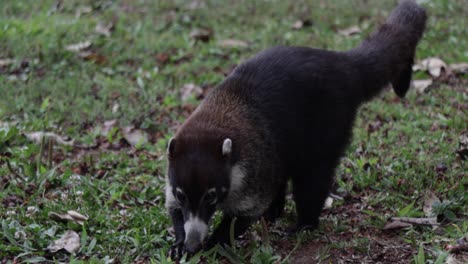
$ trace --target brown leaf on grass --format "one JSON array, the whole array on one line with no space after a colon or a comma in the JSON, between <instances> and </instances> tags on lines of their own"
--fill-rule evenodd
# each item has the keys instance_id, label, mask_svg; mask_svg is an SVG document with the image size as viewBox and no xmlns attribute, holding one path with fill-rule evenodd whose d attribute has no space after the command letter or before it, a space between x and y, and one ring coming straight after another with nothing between
<instances>
[{"instance_id":1,"label":"brown leaf on grass","mask_svg":"<svg viewBox=\"0 0 468 264\"><path fill-rule=\"evenodd\" d=\"M468 63L456 63L454 64L450 64L450 66L449 67L456 73L468 74Z\"/></svg>"},{"instance_id":2,"label":"brown leaf on grass","mask_svg":"<svg viewBox=\"0 0 468 264\"><path fill-rule=\"evenodd\" d=\"M219 41L218 45L223 48L244 48L248 47L248 43L244 41L240 40L232 39L227 39Z\"/></svg>"},{"instance_id":3,"label":"brown leaf on grass","mask_svg":"<svg viewBox=\"0 0 468 264\"><path fill-rule=\"evenodd\" d=\"M427 217L431 217L435 216L433 210L433 206L441 203L440 199L431 191L428 191L425 196L424 200L423 211Z\"/></svg>"},{"instance_id":4,"label":"brown leaf on grass","mask_svg":"<svg viewBox=\"0 0 468 264\"><path fill-rule=\"evenodd\" d=\"M70 221L83 225L86 220L89 218L75 211L71 210L70 210L66 212L68 213L61 214L54 212L49 212L48 216L49 216L50 219L57 221L63 222Z\"/></svg>"},{"instance_id":5,"label":"brown leaf on grass","mask_svg":"<svg viewBox=\"0 0 468 264\"><path fill-rule=\"evenodd\" d=\"M433 81L429 79L424 79L426 80L413 80L412 83L413 88L417 91L416 92L421 94L425 92L427 89L433 82Z\"/></svg>"},{"instance_id":6,"label":"brown leaf on grass","mask_svg":"<svg viewBox=\"0 0 468 264\"><path fill-rule=\"evenodd\" d=\"M347 28L339 30L338 29L338 34L345 36L350 36L355 35L361 33L361 29L357 26L352 26Z\"/></svg>"},{"instance_id":7,"label":"brown leaf on grass","mask_svg":"<svg viewBox=\"0 0 468 264\"><path fill-rule=\"evenodd\" d=\"M447 65L444 61L439 58L435 57L431 57L426 59L425 59L414 65L413 66L413 71L428 71L430 75L436 78L440 76L441 76L442 72L445 72L447 69Z\"/></svg>"},{"instance_id":8,"label":"brown leaf on grass","mask_svg":"<svg viewBox=\"0 0 468 264\"><path fill-rule=\"evenodd\" d=\"M101 35L108 37L112 34L111 33L115 28L115 23L113 22L103 23L105 22L99 22L96 24L95 31L95 32Z\"/></svg>"},{"instance_id":9,"label":"brown leaf on grass","mask_svg":"<svg viewBox=\"0 0 468 264\"><path fill-rule=\"evenodd\" d=\"M199 0L195 0L191 1L191 3L187 5L187 9L192 10L194 10L204 8L206 7L206 5L205 1Z\"/></svg>"},{"instance_id":10,"label":"brown leaf on grass","mask_svg":"<svg viewBox=\"0 0 468 264\"><path fill-rule=\"evenodd\" d=\"M313 24L312 20L308 19L299 19L293 24L291 28L297 30L302 29L304 27L308 27L313 25Z\"/></svg>"},{"instance_id":11,"label":"brown leaf on grass","mask_svg":"<svg viewBox=\"0 0 468 264\"><path fill-rule=\"evenodd\" d=\"M94 9L90 6L82 6L77 9L75 14L76 18L82 17L81 16L81 15L86 14L88 14L92 12L93 10Z\"/></svg>"},{"instance_id":12,"label":"brown leaf on grass","mask_svg":"<svg viewBox=\"0 0 468 264\"><path fill-rule=\"evenodd\" d=\"M98 64L106 64L107 62L107 58L104 56L95 52L86 50L88 51L82 51L78 53L79 56L85 60L94 62Z\"/></svg>"},{"instance_id":13,"label":"brown leaf on grass","mask_svg":"<svg viewBox=\"0 0 468 264\"><path fill-rule=\"evenodd\" d=\"M74 44L72 44L65 46L65 50L72 52L78 53L78 52L86 50L90 48L92 44L90 41L83 41L85 42L81 42Z\"/></svg>"},{"instance_id":14,"label":"brown leaf on grass","mask_svg":"<svg viewBox=\"0 0 468 264\"><path fill-rule=\"evenodd\" d=\"M196 85L192 83L188 83L190 84L185 84L181 89L181 97L182 101L186 101L192 96L197 97L202 95L203 93L203 89L199 86Z\"/></svg>"},{"instance_id":15,"label":"brown leaf on grass","mask_svg":"<svg viewBox=\"0 0 468 264\"><path fill-rule=\"evenodd\" d=\"M60 239L57 240L52 242L46 249L47 250L53 253L63 249L72 254L76 253L79 250L80 246L80 239L79 235L75 232L71 230L68 230L62 235Z\"/></svg>"},{"instance_id":16,"label":"brown leaf on grass","mask_svg":"<svg viewBox=\"0 0 468 264\"><path fill-rule=\"evenodd\" d=\"M439 224L437 221L437 217L420 218L404 217L392 217L386 224L382 230L398 229L411 226L414 225L421 225L438 226Z\"/></svg>"},{"instance_id":17,"label":"brown leaf on grass","mask_svg":"<svg viewBox=\"0 0 468 264\"><path fill-rule=\"evenodd\" d=\"M112 129L117 128L118 128L118 120L114 119L113 120L109 120L104 122L104 123L100 128L100 135L105 136L107 136Z\"/></svg>"},{"instance_id":18,"label":"brown leaf on grass","mask_svg":"<svg viewBox=\"0 0 468 264\"><path fill-rule=\"evenodd\" d=\"M131 146L135 146L147 143L148 141L148 135L144 131L137 129L136 129L132 126L127 126L129 127L124 127L122 130L122 134L124 138Z\"/></svg>"},{"instance_id":19,"label":"brown leaf on grass","mask_svg":"<svg viewBox=\"0 0 468 264\"><path fill-rule=\"evenodd\" d=\"M10 58L0 58L0 67L3 67L11 65L15 63L15 60Z\"/></svg>"},{"instance_id":20,"label":"brown leaf on grass","mask_svg":"<svg viewBox=\"0 0 468 264\"><path fill-rule=\"evenodd\" d=\"M36 144L40 144L44 141L42 140L49 141L51 140L60 145L72 146L74 145L74 141L73 139L65 138L56 134L52 132L48 132L38 131L36 132L26 133L24 134L28 140L30 140L36 143Z\"/></svg>"},{"instance_id":21,"label":"brown leaf on grass","mask_svg":"<svg viewBox=\"0 0 468 264\"><path fill-rule=\"evenodd\" d=\"M156 59L156 60L159 64L163 65L167 63L168 61L169 63L170 56L166 53L159 53L155 55Z\"/></svg>"},{"instance_id":22,"label":"brown leaf on grass","mask_svg":"<svg viewBox=\"0 0 468 264\"><path fill-rule=\"evenodd\" d=\"M213 30L208 28L196 28L190 32L190 37L196 40L197 41L207 42L212 38L213 34Z\"/></svg>"}]
</instances>

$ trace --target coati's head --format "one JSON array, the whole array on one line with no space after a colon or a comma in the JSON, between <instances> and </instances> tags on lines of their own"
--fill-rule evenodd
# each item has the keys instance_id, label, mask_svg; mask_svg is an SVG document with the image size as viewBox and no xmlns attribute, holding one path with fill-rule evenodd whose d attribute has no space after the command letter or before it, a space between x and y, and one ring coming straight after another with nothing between
<instances>
[{"instance_id":1,"label":"coati's head","mask_svg":"<svg viewBox=\"0 0 468 264\"><path fill-rule=\"evenodd\" d=\"M232 143L231 139L227 138L221 139L209 138L201 140L193 138L189 139L181 138L170 139L168 147L169 166L168 167L168 180L166 192L166 207L181 208L184 220L185 240L184 245L189 252L195 252L199 250L208 234L209 228L209 222L216 210L217 205L221 203L227 196L231 182Z\"/></svg>"}]
</instances>

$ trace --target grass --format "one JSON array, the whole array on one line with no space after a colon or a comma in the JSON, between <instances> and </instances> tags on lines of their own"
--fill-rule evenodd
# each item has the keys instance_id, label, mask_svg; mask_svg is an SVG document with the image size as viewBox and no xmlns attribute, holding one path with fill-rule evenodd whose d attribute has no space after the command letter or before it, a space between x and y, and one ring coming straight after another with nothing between
<instances>
[{"instance_id":1,"label":"grass","mask_svg":"<svg viewBox=\"0 0 468 264\"><path fill-rule=\"evenodd\" d=\"M356 45L384 19L397 1L202 1L206 7L192 9L187 1L65 1L59 6L53 0L31 1L3 0L0 6L0 59L12 58L14 62L0 67L0 202L1 235L0 240L0 259L5 262L50 262L59 261L100 263L114 261L125 263L135 261L155 263L172 263L166 256L173 239L168 230L170 223L164 205L165 144L177 125L181 123L200 101L195 95L185 102L180 99L181 88L186 84L193 83L207 89L215 86L233 66L262 49L276 45L299 45L339 50L346 50ZM362 262L374 253L385 252L386 246L401 246L406 255L399 259L406 263L432 263L447 256L445 246L468 234L467 163L456 155L460 136L467 131L468 117L467 108L468 93L466 75L451 84L438 83L425 93L410 92L401 102L389 91L362 108L355 126L353 141L337 172L336 193L347 198L336 201L331 209L324 212L319 230L286 238L279 230L291 222L294 204L288 203L286 216L268 233L261 224L255 225L241 246L217 251L232 262L266 263L296 261L302 256L313 262L331 262L360 255ZM468 62L468 39L465 33L467 6L457 1L425 1L430 14L427 31L417 51L417 59L439 57L448 63ZM382 228L390 216L422 216L423 196L429 189L443 201L435 209L442 224L438 229L419 226L385 233ZM49 131L73 138L82 145L94 145L93 149L30 142L24 135L33 131ZM44 249L67 230L74 230L80 235L81 245L77 254L49 253ZM147 133L150 141L131 147L126 143L121 129L131 125ZM57 222L49 217L50 212L62 213L73 209L89 217L83 226L72 222ZM214 32L210 42L194 41L190 34L194 28L209 28ZM91 41L90 55L84 57L66 50L67 45ZM97 34L94 29L99 22L114 23L115 29L107 36ZM336 30L358 24L364 32L354 36L341 36ZM247 47L223 48L218 42L225 39L237 39L248 43ZM290 28L297 19L312 19L312 26L294 30ZM200 257L209 263L219 261L213 251ZM102 134L107 120L117 120L117 126ZM429 78L424 73L417 73L417 78Z\"/></svg>"}]
</instances>

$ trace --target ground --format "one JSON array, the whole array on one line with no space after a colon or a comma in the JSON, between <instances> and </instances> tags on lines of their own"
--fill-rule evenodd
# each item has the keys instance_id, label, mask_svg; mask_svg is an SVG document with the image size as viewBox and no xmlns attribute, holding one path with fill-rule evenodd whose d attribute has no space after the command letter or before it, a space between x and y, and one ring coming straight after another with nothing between
<instances>
[{"instance_id":1,"label":"ground","mask_svg":"<svg viewBox=\"0 0 468 264\"><path fill-rule=\"evenodd\" d=\"M2 0L0 4L0 173L0 263L32 262L151 263L173 263L166 255L173 238L164 204L165 146L175 130L213 87L240 62L263 49L277 45L298 45L338 50L345 50L355 46L383 20L398 1L279 1L148 1L90 1L26 1ZM285 215L273 227L259 221L233 248L220 249L195 256L191 262L218 263L442 263L451 257L467 257L464 252L449 256L453 248L465 244L468 231L467 173L468 117L468 84L466 72L449 70L446 66L438 78L424 71L415 72L415 79L433 79L433 84L423 91L412 90L402 101L389 89L360 110L355 126L353 141L336 172L333 204L323 212L319 229L290 236L283 231L294 221L294 205L289 198ZM437 56L449 65L468 61L466 22L468 3L462 1L420 1L429 11L427 31L417 50L416 61ZM423 208L429 193L438 198L427 215L437 217L437 226L414 225L395 229L383 229L392 217L426 217ZM52 242L58 240L68 229L77 233L70 248L52 252ZM44 140L42 132L52 132Z\"/></svg>"}]
</instances>

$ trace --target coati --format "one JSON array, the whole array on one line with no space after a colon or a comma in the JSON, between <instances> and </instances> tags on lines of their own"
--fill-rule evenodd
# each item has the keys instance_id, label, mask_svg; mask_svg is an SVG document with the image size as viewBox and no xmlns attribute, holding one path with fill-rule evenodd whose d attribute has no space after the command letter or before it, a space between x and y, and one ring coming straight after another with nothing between
<instances>
[{"instance_id":1,"label":"coati","mask_svg":"<svg viewBox=\"0 0 468 264\"><path fill-rule=\"evenodd\" d=\"M379 93L383 87L391 83L397 95L403 97L409 89L416 46L425 28L426 14L424 9L412 1L403 1L390 15L382 26L359 46L346 52L327 51L305 47L276 47L265 50L237 67L231 74L208 95L178 130L168 145L168 173L166 189L166 205L173 223L176 237L171 253L173 257L211 247L217 243L224 244L229 242L230 224L234 220L234 236L239 236L255 221L263 216L273 222L283 211L287 181L292 180L293 197L296 205L297 228L315 228L318 224L319 216L333 180L334 171L351 138L352 126L359 106ZM216 209L224 212L221 222L208 240L209 223Z\"/></svg>"}]
</instances>

